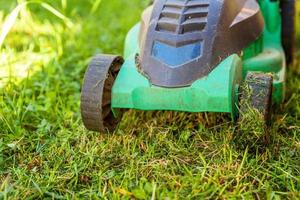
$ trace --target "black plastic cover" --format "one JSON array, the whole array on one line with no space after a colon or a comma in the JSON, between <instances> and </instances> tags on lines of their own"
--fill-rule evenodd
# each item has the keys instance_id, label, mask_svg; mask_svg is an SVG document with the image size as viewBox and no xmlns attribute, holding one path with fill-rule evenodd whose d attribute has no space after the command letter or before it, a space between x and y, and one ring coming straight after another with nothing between
<instances>
[{"instance_id":1,"label":"black plastic cover","mask_svg":"<svg viewBox=\"0 0 300 200\"><path fill-rule=\"evenodd\" d=\"M207 75L221 62L230 55L234 53L239 53L252 42L259 38L264 28L264 20L258 4L255 0L156 0L149 16L143 16L140 41L141 50L140 61L140 65L142 72L146 74L152 84L164 87L179 87L188 86L198 79Z\"/></svg>"}]
</instances>

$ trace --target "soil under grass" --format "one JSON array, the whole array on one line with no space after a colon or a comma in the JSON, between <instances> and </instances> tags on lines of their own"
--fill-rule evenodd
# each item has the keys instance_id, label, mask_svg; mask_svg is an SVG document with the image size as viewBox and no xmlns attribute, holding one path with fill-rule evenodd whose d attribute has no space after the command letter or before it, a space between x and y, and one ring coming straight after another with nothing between
<instances>
[{"instance_id":1,"label":"soil under grass","mask_svg":"<svg viewBox=\"0 0 300 200\"><path fill-rule=\"evenodd\" d=\"M249 143L249 149L243 140L237 143L236 138L240 132L227 114L193 114L169 112L151 112L131 111L126 114L120 127L114 134L99 134L86 131L82 124L79 109L80 90L84 72L91 56L97 53L108 53L121 54L125 35L129 28L138 21L142 9L146 7L149 2L138 0L114 0L110 1L88 0L46 0L56 11L42 4L31 4L20 11L20 17L16 20L0 51L0 199L156 199L195 199L208 198L231 199L244 197L246 199L300 199L300 56L289 69L287 80L287 94L285 103L280 108L274 108L274 115L269 144L255 148ZM17 1L0 0L0 27L3 26L4 19L15 7Z\"/></svg>"}]
</instances>

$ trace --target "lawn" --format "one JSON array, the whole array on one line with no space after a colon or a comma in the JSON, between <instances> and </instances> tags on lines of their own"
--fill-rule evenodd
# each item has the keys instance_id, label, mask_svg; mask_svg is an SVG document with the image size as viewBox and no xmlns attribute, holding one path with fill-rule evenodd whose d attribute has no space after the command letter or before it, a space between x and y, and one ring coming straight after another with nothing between
<instances>
[{"instance_id":1,"label":"lawn","mask_svg":"<svg viewBox=\"0 0 300 200\"><path fill-rule=\"evenodd\" d=\"M127 32L138 20L143 8L147 7L148 1L134 0L50 0L26 4L24 0L0 0L0 27L12 27L2 44L0 35L0 199L162 199L200 199L204 198L233 199L237 198L254 199L300 199L300 56L289 69L287 80L287 99L280 108L274 110L274 121L270 132L271 142L263 147L251 141L241 141L237 139L241 133L227 115L215 114L194 114L167 112L151 112L131 111L126 114L119 129L114 134L100 134L87 131L83 126L80 114L80 91L83 75L91 56L97 53L109 53L122 54L124 38ZM11 12L10 19L7 24L7 17Z\"/></svg>"}]
</instances>

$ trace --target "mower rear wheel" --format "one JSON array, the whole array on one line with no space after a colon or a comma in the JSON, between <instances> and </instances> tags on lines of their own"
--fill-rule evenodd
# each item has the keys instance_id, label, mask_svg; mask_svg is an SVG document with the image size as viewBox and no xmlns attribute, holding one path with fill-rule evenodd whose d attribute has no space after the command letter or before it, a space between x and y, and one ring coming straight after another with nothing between
<instances>
[{"instance_id":1,"label":"mower rear wheel","mask_svg":"<svg viewBox=\"0 0 300 200\"><path fill-rule=\"evenodd\" d=\"M287 62L289 65L293 60L294 56L295 42L295 36L296 26L295 22L296 16L296 4L295 0L281 0L280 3L281 8L282 24L282 41L286 56Z\"/></svg>"},{"instance_id":2,"label":"mower rear wheel","mask_svg":"<svg viewBox=\"0 0 300 200\"><path fill-rule=\"evenodd\" d=\"M251 125L251 120L259 120L263 123L256 123L258 124L262 124L262 129L270 125L271 119L272 94L273 83L273 79L272 75L263 73L249 72L246 78L242 87L241 87L239 107L240 109L239 123L249 123L245 125Z\"/></svg>"},{"instance_id":3,"label":"mower rear wheel","mask_svg":"<svg viewBox=\"0 0 300 200\"><path fill-rule=\"evenodd\" d=\"M123 62L123 58L119 56L107 55L96 55L91 61L85 74L81 95L81 113L83 122L85 126L88 130L100 132L106 131L107 132L113 132L119 123L122 114L119 114L117 118L114 115L111 108L111 96L113 84Z\"/></svg>"}]
</instances>

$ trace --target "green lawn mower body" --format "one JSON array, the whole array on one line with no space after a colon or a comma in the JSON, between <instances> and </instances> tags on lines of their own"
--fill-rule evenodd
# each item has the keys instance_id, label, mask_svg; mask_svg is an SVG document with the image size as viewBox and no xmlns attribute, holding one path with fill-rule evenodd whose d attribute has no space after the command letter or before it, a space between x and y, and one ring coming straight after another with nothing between
<instances>
[{"instance_id":1,"label":"green lawn mower body","mask_svg":"<svg viewBox=\"0 0 300 200\"><path fill-rule=\"evenodd\" d=\"M285 94L286 59L282 41L282 22L281 5L285 2L270 0L226 0L222 1L178 0L156 0L153 5L144 11L141 22L135 25L129 32L126 38L124 56L124 60L118 56L112 56L98 55L92 62L87 72L83 88L81 109L84 123L88 129L96 131L113 130L117 124L123 109L184 111L196 113L201 112L216 112L229 113L236 121L243 107L240 103L243 96L241 90L243 84L247 79L262 82L255 85L248 84L257 90L256 95L251 97L254 107L269 116L271 103L279 104L283 102ZM100 66L103 70L98 71L103 78L97 79L97 70ZM261 97L257 94L261 92L265 93ZM269 87L269 91L262 89Z\"/></svg>"}]
</instances>

